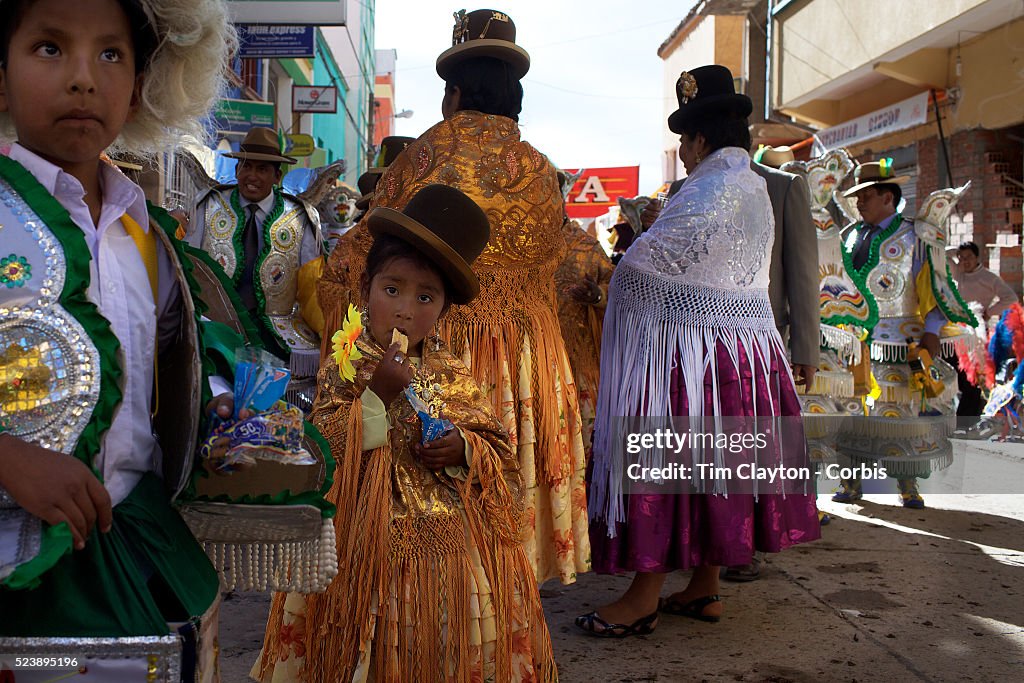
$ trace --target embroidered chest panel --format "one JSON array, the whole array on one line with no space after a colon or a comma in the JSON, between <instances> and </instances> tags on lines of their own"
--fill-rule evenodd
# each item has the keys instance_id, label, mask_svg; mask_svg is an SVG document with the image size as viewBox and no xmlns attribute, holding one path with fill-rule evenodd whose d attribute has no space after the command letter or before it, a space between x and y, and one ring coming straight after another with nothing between
<instances>
[{"instance_id":1,"label":"embroidered chest panel","mask_svg":"<svg viewBox=\"0 0 1024 683\"><path fill-rule=\"evenodd\" d=\"M0 179L0 237L3 247L0 287L0 411L6 427L14 435L49 449L71 453L96 406L100 393L100 354L81 324L60 305L59 297L65 285L66 259L61 243L38 215L6 182Z\"/></svg>"},{"instance_id":2,"label":"embroidered chest panel","mask_svg":"<svg viewBox=\"0 0 1024 683\"><path fill-rule=\"evenodd\" d=\"M819 303L822 322L828 325L852 324L864 327L870 326L877 314L873 315L872 302L867 299L846 269L842 253L842 240L837 230L825 237L819 229L818 249L819 253Z\"/></svg>"},{"instance_id":3,"label":"embroidered chest panel","mask_svg":"<svg viewBox=\"0 0 1024 683\"><path fill-rule=\"evenodd\" d=\"M257 258L256 269L260 286L266 302L265 312L269 316L290 316L295 303L298 270L300 266L300 248L304 233L306 219L305 208L288 199L278 198L269 218L260 227L263 237L263 249ZM206 224L201 248L221 265L229 277L235 278L238 269L244 261L242 250L242 233L244 226L244 213L233 194L214 192L207 201Z\"/></svg>"},{"instance_id":4,"label":"embroidered chest panel","mask_svg":"<svg viewBox=\"0 0 1024 683\"><path fill-rule=\"evenodd\" d=\"M877 265L866 274L866 282L868 289L878 304L879 314L881 318L917 316L917 297L913 274L913 266L915 235L910 225L906 225L881 242L879 248Z\"/></svg>"}]
</instances>

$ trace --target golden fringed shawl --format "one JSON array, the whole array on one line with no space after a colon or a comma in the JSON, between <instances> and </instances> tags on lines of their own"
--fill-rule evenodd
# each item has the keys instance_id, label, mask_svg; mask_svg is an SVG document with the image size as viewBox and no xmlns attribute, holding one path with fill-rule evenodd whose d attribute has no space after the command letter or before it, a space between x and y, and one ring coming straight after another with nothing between
<instances>
[{"instance_id":1,"label":"golden fringed shawl","mask_svg":"<svg viewBox=\"0 0 1024 683\"><path fill-rule=\"evenodd\" d=\"M592 404L596 403L599 380L599 366L602 326L608 289L614 266L596 238L584 231L576 221L568 220L563 223L563 232L567 245L567 254L555 273L559 322L574 377L579 388L581 401L589 400ZM586 279L596 283L602 292L602 302L597 306L581 304L567 292L570 287L581 283Z\"/></svg>"},{"instance_id":2,"label":"golden fringed shawl","mask_svg":"<svg viewBox=\"0 0 1024 683\"><path fill-rule=\"evenodd\" d=\"M456 357L468 357L473 376L487 388L495 385L504 365L516 370L523 355L524 337L529 334L532 353L532 407L535 430L538 477L551 486L565 481L575 471L569 447L558 441L564 423L579 424L578 407L574 397L565 405L558 405L557 394L576 394L556 385L559 373L550 369L565 351L557 321L554 273L567 251L562 233L562 200L555 170L545 156L520 138L518 125L509 118L463 110L425 132L390 165L379 182L370 208L385 207L401 210L420 189L435 182L459 188L483 208L491 222L490 244L472 266L482 285L480 295L467 306L453 306L440 323L440 337L447 341ZM339 239L319 285L320 299L334 314L328 318L328 329L337 329L350 300L356 304L372 238L362 222ZM501 410L501 391L490 391L490 398L496 411ZM513 382L514 401L519 404L519 382Z\"/></svg>"},{"instance_id":3,"label":"golden fringed shawl","mask_svg":"<svg viewBox=\"0 0 1024 683\"><path fill-rule=\"evenodd\" d=\"M311 417L335 452L339 467L328 499L337 506L336 523L340 572L324 594L304 595L305 617L303 625L285 623L285 594L274 596L263 651L256 668L261 680L280 680L276 667L290 657L304 658L298 679L306 681L360 681L369 670L376 681L557 680L557 675L536 581L521 543L522 496L517 462L507 436L469 372L442 344L435 352L435 340L426 340L418 378L442 390L446 417L459 427L468 445L470 465L465 481L427 470L413 457L409 444L421 438L420 421L404 396L387 407L392 426L387 445L363 452L361 396L384 351L364 333L356 343L362 354L353 383L343 380L332 357L323 364L318 376L319 392ZM493 616L496 641L480 645L479 623ZM471 588L480 586L481 571L491 594L476 600Z\"/></svg>"}]
</instances>

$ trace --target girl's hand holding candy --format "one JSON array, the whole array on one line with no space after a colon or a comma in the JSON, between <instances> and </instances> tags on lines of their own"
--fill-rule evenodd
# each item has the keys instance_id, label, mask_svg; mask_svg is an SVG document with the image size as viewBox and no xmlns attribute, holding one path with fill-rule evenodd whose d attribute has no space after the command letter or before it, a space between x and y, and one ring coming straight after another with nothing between
<instances>
[{"instance_id":1,"label":"girl's hand holding candy","mask_svg":"<svg viewBox=\"0 0 1024 683\"><path fill-rule=\"evenodd\" d=\"M391 343L391 345L374 371L368 387L377 395L387 407L410 383L414 377L415 371L401 352L399 342Z\"/></svg>"}]
</instances>

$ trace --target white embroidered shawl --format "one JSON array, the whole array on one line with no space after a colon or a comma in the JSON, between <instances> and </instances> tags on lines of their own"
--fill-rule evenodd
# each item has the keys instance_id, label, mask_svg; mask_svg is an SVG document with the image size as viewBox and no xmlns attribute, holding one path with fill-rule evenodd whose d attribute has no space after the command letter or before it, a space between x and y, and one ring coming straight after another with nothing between
<instances>
[{"instance_id":1,"label":"white embroidered shawl","mask_svg":"<svg viewBox=\"0 0 1024 683\"><path fill-rule=\"evenodd\" d=\"M590 494L591 519L606 519L610 533L614 535L614 521L623 521L624 435L615 430L625 416L672 416L670 380L677 363L686 381L690 417L704 417L704 372L708 368L715 379L713 416L721 415L718 395L716 341L730 351L732 363L738 368L740 346L754 375L768 375L772 348L785 356L768 297L770 255L774 237L774 217L765 181L751 170L749 154L738 147L720 148L703 160L671 200L652 227L633 244L618 265L611 282L603 332L600 385L594 440L594 462ZM658 455L644 454L644 465L661 466Z\"/></svg>"}]
</instances>

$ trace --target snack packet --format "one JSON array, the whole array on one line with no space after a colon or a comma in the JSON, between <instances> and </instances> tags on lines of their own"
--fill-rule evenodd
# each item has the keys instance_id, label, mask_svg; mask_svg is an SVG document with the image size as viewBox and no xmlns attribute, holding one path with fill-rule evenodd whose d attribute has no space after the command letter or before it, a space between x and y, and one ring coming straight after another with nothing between
<instances>
[{"instance_id":1,"label":"snack packet","mask_svg":"<svg viewBox=\"0 0 1024 683\"><path fill-rule=\"evenodd\" d=\"M241 464L254 465L259 460L271 460L284 464L307 465L316 463L316 459L302 447L303 428L303 415L300 409L281 400L270 409L239 421L223 422L215 427L200 449L200 456L210 461L214 470L223 473L236 471ZM218 457L213 454L214 443L221 437L227 437L230 442L226 453Z\"/></svg>"},{"instance_id":2,"label":"snack packet","mask_svg":"<svg viewBox=\"0 0 1024 683\"><path fill-rule=\"evenodd\" d=\"M287 368L287 364L266 351L250 347L236 348L235 380L234 384L235 410L234 417L237 421L242 408L258 412L265 411L275 404L283 397L290 378L290 372Z\"/></svg>"}]
</instances>

